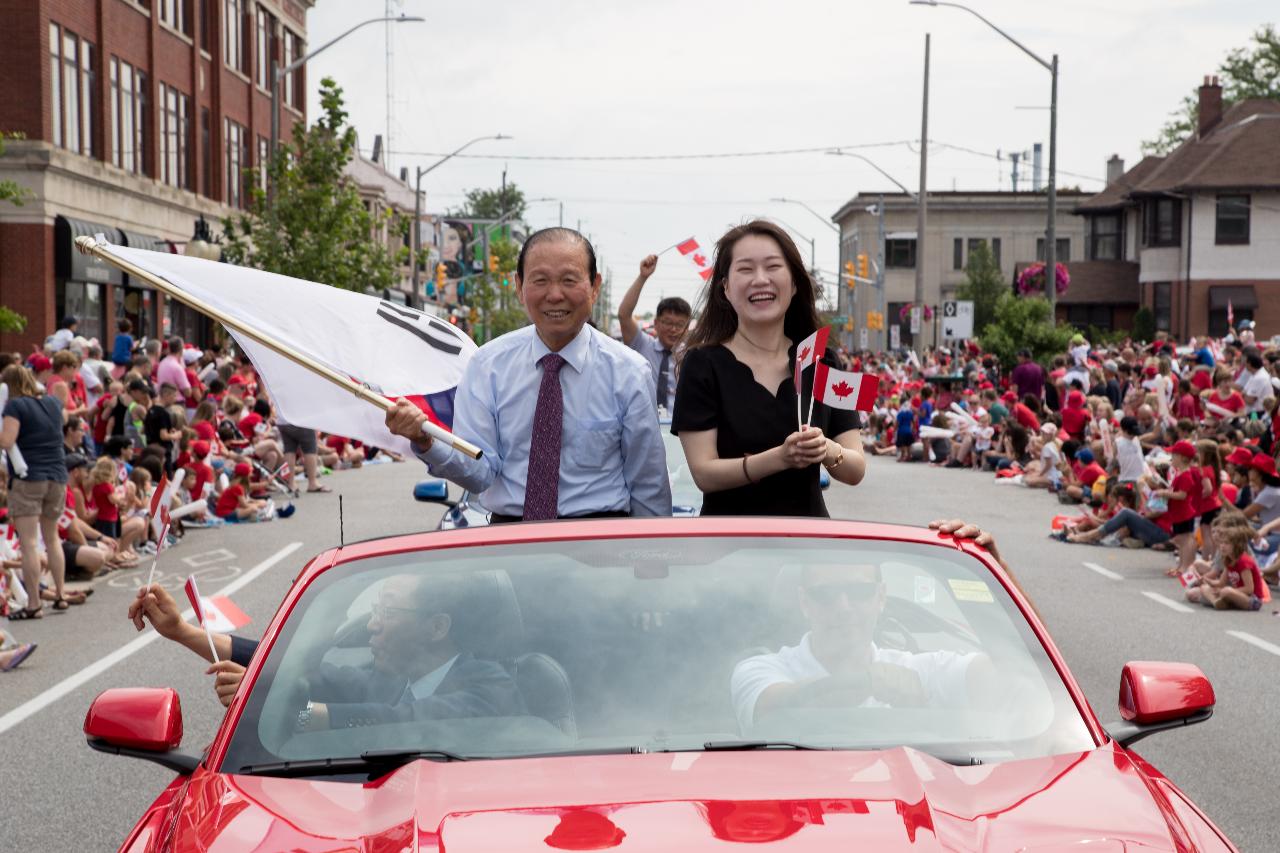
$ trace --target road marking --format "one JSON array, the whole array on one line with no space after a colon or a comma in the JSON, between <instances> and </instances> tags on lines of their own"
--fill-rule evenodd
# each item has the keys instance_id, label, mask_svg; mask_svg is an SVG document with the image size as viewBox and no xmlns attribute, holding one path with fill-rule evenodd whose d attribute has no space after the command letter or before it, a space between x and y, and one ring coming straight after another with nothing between
<instances>
[{"instance_id":1,"label":"road marking","mask_svg":"<svg viewBox=\"0 0 1280 853\"><path fill-rule=\"evenodd\" d=\"M1280 646L1276 645L1245 632L1233 630L1226 630L1227 634L1266 651L1274 655L1280 656Z\"/></svg>"},{"instance_id":2,"label":"road marking","mask_svg":"<svg viewBox=\"0 0 1280 853\"><path fill-rule=\"evenodd\" d=\"M0 717L0 734L4 733L142 649L161 636L157 633L150 631L96 661ZM302 542L294 542L284 547L218 591L208 594L212 596L230 595L242 588L301 547ZM180 617L185 621L195 616L192 609L186 609Z\"/></svg>"},{"instance_id":3,"label":"road marking","mask_svg":"<svg viewBox=\"0 0 1280 853\"><path fill-rule=\"evenodd\" d=\"M236 555L224 548L220 548L182 558L182 562L193 568L198 568L222 561L234 559Z\"/></svg>"},{"instance_id":4,"label":"road marking","mask_svg":"<svg viewBox=\"0 0 1280 853\"><path fill-rule=\"evenodd\" d=\"M1105 568L1095 563L1089 562L1084 562L1083 565L1087 568L1109 579L1119 581L1125 578L1120 574Z\"/></svg>"},{"instance_id":5,"label":"road marking","mask_svg":"<svg viewBox=\"0 0 1280 853\"><path fill-rule=\"evenodd\" d=\"M1160 594L1148 591L1142 591L1142 595L1175 611L1185 613L1195 613L1194 608L1168 598Z\"/></svg>"}]
</instances>

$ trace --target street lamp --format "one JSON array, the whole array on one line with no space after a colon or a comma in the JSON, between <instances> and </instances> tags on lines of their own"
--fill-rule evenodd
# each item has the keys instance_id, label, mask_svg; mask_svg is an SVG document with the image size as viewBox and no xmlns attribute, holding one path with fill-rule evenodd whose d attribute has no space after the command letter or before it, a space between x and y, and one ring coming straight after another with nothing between
<instances>
[{"instance_id":1,"label":"street lamp","mask_svg":"<svg viewBox=\"0 0 1280 853\"><path fill-rule=\"evenodd\" d=\"M370 24L388 22L396 23L413 22L424 22L425 18L400 15L396 17L390 16L370 19L357 24L315 50L304 55L282 69L275 63L271 63L271 110L270 133L270 156L274 158L276 154L279 140L279 98L280 80L299 68L309 60L355 31Z\"/></svg>"},{"instance_id":2,"label":"street lamp","mask_svg":"<svg viewBox=\"0 0 1280 853\"><path fill-rule=\"evenodd\" d=\"M909 0L909 5L947 6L961 9L973 15L1017 47L1051 73L1050 133L1049 147L1048 204L1045 249L1045 295L1052 309L1056 303L1056 148L1057 122L1057 100L1059 61L1056 53L1047 61L973 9L961 4L939 0Z\"/></svg>"},{"instance_id":3,"label":"street lamp","mask_svg":"<svg viewBox=\"0 0 1280 853\"><path fill-rule=\"evenodd\" d=\"M416 171L415 186L415 210L414 215L411 260L412 293L417 294L420 281L419 276L418 259L421 249L420 221L421 217L421 193L420 184L422 177L445 163L472 145L482 141L493 140L509 140L513 138L500 133L493 135L477 137L468 141L426 168L418 167Z\"/></svg>"},{"instance_id":4,"label":"street lamp","mask_svg":"<svg viewBox=\"0 0 1280 853\"><path fill-rule=\"evenodd\" d=\"M839 227L831 223L829 219L823 216L806 203L802 201L780 197L770 198L770 202L783 203L789 203L799 205L808 211L821 221L830 229L839 233Z\"/></svg>"},{"instance_id":5,"label":"street lamp","mask_svg":"<svg viewBox=\"0 0 1280 853\"><path fill-rule=\"evenodd\" d=\"M217 261L221 259L222 250L213 237L207 222L202 215L195 222L193 237L188 241L183 253L188 256L208 260Z\"/></svg>"}]
</instances>

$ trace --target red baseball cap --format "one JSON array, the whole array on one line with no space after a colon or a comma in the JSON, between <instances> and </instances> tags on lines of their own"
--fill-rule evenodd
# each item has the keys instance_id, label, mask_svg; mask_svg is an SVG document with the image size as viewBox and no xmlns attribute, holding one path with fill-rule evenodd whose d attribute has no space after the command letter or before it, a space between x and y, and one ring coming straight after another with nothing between
<instances>
[{"instance_id":1,"label":"red baseball cap","mask_svg":"<svg viewBox=\"0 0 1280 853\"><path fill-rule=\"evenodd\" d=\"M1169 453L1183 456L1190 459L1194 459L1197 454L1196 448L1190 441L1184 440L1180 440L1169 448Z\"/></svg>"},{"instance_id":2,"label":"red baseball cap","mask_svg":"<svg viewBox=\"0 0 1280 853\"><path fill-rule=\"evenodd\" d=\"M50 359L41 353L36 353L28 358L28 365L33 372L40 372L52 369L52 363Z\"/></svg>"},{"instance_id":3,"label":"red baseball cap","mask_svg":"<svg viewBox=\"0 0 1280 853\"><path fill-rule=\"evenodd\" d=\"M191 448L194 454L198 458L204 458L210 453L210 446L208 442L204 440L196 440L191 443Z\"/></svg>"},{"instance_id":4,"label":"red baseball cap","mask_svg":"<svg viewBox=\"0 0 1280 853\"><path fill-rule=\"evenodd\" d=\"M1242 446L1236 448L1225 458L1224 462L1230 464L1242 467L1250 467L1253 459L1253 454L1246 448Z\"/></svg>"},{"instance_id":5,"label":"red baseball cap","mask_svg":"<svg viewBox=\"0 0 1280 853\"><path fill-rule=\"evenodd\" d=\"M251 474L251 468L249 464L245 462L241 462L236 464L233 470L235 477L249 477Z\"/></svg>"},{"instance_id":6,"label":"red baseball cap","mask_svg":"<svg viewBox=\"0 0 1280 853\"><path fill-rule=\"evenodd\" d=\"M1012 403L1017 402L1017 394L1013 391L1007 391L1000 397L1003 401Z\"/></svg>"},{"instance_id":7,"label":"red baseball cap","mask_svg":"<svg viewBox=\"0 0 1280 853\"><path fill-rule=\"evenodd\" d=\"M1280 474L1277 473L1277 468L1275 459L1263 453L1258 453L1253 458L1251 467L1265 476L1273 479L1280 478Z\"/></svg>"}]
</instances>

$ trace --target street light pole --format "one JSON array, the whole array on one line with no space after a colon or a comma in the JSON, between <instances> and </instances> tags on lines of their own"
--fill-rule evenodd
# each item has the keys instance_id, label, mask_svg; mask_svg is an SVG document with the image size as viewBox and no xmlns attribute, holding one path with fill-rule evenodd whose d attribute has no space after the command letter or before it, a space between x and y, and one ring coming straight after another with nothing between
<instances>
[{"instance_id":1,"label":"street light pole","mask_svg":"<svg viewBox=\"0 0 1280 853\"><path fill-rule=\"evenodd\" d=\"M1017 47L1051 73L1050 136L1049 170L1047 194L1048 207L1045 244L1045 295L1050 305L1052 318L1056 309L1056 151L1057 125L1057 98L1059 63L1057 53L1053 55L1051 61L1045 60L978 12L962 4L937 0L909 0L909 5L947 6L964 10L977 18Z\"/></svg>"},{"instance_id":2,"label":"street light pole","mask_svg":"<svg viewBox=\"0 0 1280 853\"><path fill-rule=\"evenodd\" d=\"M825 225L832 230L840 234L840 228L835 225L827 218L823 216L806 203L802 201L780 197L775 197L770 199L771 202L796 204L802 207L819 219Z\"/></svg>"},{"instance_id":3,"label":"street light pole","mask_svg":"<svg viewBox=\"0 0 1280 853\"><path fill-rule=\"evenodd\" d=\"M274 159L278 147L279 139L279 106L280 80L299 68L308 61L355 31L370 24L384 22L400 23L407 22L424 22L425 18L401 15L397 17L391 16L370 19L362 21L313 51L304 55L282 69L276 64L272 62L270 78L271 90L270 155Z\"/></svg>"},{"instance_id":4,"label":"street light pole","mask_svg":"<svg viewBox=\"0 0 1280 853\"><path fill-rule=\"evenodd\" d=\"M919 184L917 208L917 232L916 247L913 316L918 313L921 319L920 332L918 336L913 334L913 344L917 352L923 353L924 277L925 251L925 233L927 221L927 190L928 118L930 58L930 34L926 32L925 41L923 87L921 145L919 171Z\"/></svg>"}]
</instances>

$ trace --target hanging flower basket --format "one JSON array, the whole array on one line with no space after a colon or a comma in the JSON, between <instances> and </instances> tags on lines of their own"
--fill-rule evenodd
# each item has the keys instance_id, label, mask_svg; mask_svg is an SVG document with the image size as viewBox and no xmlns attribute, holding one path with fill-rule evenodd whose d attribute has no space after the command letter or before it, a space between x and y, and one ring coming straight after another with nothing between
<instances>
[{"instance_id":1,"label":"hanging flower basket","mask_svg":"<svg viewBox=\"0 0 1280 853\"><path fill-rule=\"evenodd\" d=\"M1016 281L1017 293L1022 296L1043 294L1044 289L1045 263L1034 263L1023 269ZM1055 289L1058 295L1064 295L1070 285L1070 277L1065 264L1056 263Z\"/></svg>"},{"instance_id":2,"label":"hanging flower basket","mask_svg":"<svg viewBox=\"0 0 1280 853\"><path fill-rule=\"evenodd\" d=\"M899 310L899 319L901 323L906 323L910 320L910 315L913 305L912 303L907 303ZM923 306L922 319L926 322L932 321L934 313L932 307L927 304Z\"/></svg>"}]
</instances>

